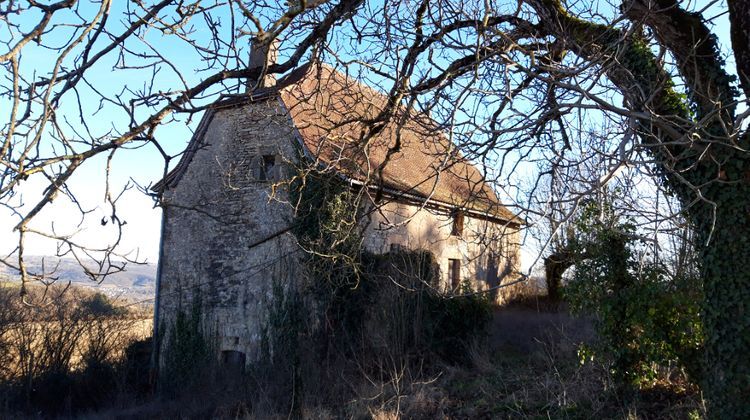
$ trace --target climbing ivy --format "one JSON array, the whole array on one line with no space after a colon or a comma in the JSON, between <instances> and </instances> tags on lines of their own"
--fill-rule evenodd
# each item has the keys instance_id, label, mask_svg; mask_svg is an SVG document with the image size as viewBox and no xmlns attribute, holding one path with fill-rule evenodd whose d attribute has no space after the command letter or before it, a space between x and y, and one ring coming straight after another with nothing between
<instances>
[{"instance_id":1,"label":"climbing ivy","mask_svg":"<svg viewBox=\"0 0 750 420\"><path fill-rule=\"evenodd\" d=\"M326 172L305 168L299 170L298 175L292 183L290 190L291 201L295 207L295 217L293 223L293 232L305 253L305 265L309 276L319 282L318 286L328 289L325 293L342 286L354 287L358 281L360 270L359 256L362 245L361 225L358 221L361 209L356 191L336 176Z\"/></svg>"},{"instance_id":2,"label":"climbing ivy","mask_svg":"<svg viewBox=\"0 0 750 420\"><path fill-rule=\"evenodd\" d=\"M682 28L677 36L701 34L694 42L682 42L683 51L672 51L677 54L689 54L680 67L689 99L711 104L702 110L686 102L686 98L675 91L671 76L665 72L648 43L638 31L628 34L616 27L586 21L570 15L560 0L540 0L532 2L559 30L559 34L574 44L579 55L606 66L608 76L628 99L627 108L649 115L637 119L638 135L654 158L655 167L665 187L680 200L696 233L696 243L700 258L700 276L704 297L701 310L703 322L706 372L702 386L711 418L750 418L750 316L747 308L750 301L750 195L750 133L740 127L734 127L732 102L736 96L733 78L726 73L717 44L699 15L685 12L677 1L659 0L657 9L671 20L674 28ZM667 126L682 138L668 137L659 126Z\"/></svg>"},{"instance_id":3,"label":"climbing ivy","mask_svg":"<svg viewBox=\"0 0 750 420\"><path fill-rule=\"evenodd\" d=\"M207 370L213 361L212 357L215 353L213 346L202 326L202 312L201 299L198 294L188 312L182 309L178 311L169 331L164 354L165 358L160 377L159 387L162 393L173 395L183 391L188 387L199 385L203 374L202 370Z\"/></svg>"},{"instance_id":4,"label":"climbing ivy","mask_svg":"<svg viewBox=\"0 0 750 420\"><path fill-rule=\"evenodd\" d=\"M298 292L289 286L274 282L270 299L267 309L267 320L261 329L260 352L259 360L254 362L253 370L258 374L274 378L280 389L274 391L278 394L274 400L281 401L289 405L279 408L296 418L302 417L302 402L301 397L304 392L304 376L301 371L301 355L307 351L305 329L310 324L307 318L308 310Z\"/></svg>"}]
</instances>

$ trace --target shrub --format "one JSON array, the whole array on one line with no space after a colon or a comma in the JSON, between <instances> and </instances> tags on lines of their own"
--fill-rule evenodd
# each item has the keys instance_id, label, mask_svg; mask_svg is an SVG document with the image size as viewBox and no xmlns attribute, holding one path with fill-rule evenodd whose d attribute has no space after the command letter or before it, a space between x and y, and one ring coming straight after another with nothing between
<instances>
[{"instance_id":1,"label":"shrub","mask_svg":"<svg viewBox=\"0 0 750 420\"><path fill-rule=\"evenodd\" d=\"M430 293L426 317L429 321L427 331L430 337L429 343L433 351L449 362L464 363L469 361L469 349L476 341L484 339L487 334L487 328L492 318L492 306L486 294L474 294L469 284L465 283L461 288L460 296L450 297Z\"/></svg>"},{"instance_id":2,"label":"shrub","mask_svg":"<svg viewBox=\"0 0 750 420\"><path fill-rule=\"evenodd\" d=\"M152 367L153 337L149 337L144 339L132 341L125 346L124 355L121 365L121 369L123 373L122 382L127 393L131 393L138 397L142 397L148 395L152 392L153 381L152 374Z\"/></svg>"},{"instance_id":3,"label":"shrub","mask_svg":"<svg viewBox=\"0 0 750 420\"><path fill-rule=\"evenodd\" d=\"M297 290L291 287L286 288L276 282L272 287L272 297L268 306L268 319L261 332L260 360L252 364L251 370L258 381L264 382L263 391L267 399L271 401L272 411L288 412L295 417L301 417L301 399L305 377L302 373L302 354L311 350L306 332L309 325L305 306Z\"/></svg>"},{"instance_id":4,"label":"shrub","mask_svg":"<svg viewBox=\"0 0 750 420\"><path fill-rule=\"evenodd\" d=\"M120 316L125 314L128 312L123 308L118 306L104 294L99 292L95 292L88 296L83 297L79 305L79 309L86 317L111 317Z\"/></svg>"},{"instance_id":5,"label":"shrub","mask_svg":"<svg viewBox=\"0 0 750 420\"><path fill-rule=\"evenodd\" d=\"M692 381L698 382L700 373L700 349L703 341L699 315L700 285L697 279L689 276L672 277L663 266L638 256L633 224L612 217L603 219L595 217L599 210L595 208L583 215L578 225L586 258L576 266L573 281L566 287L566 296L575 312L595 315L595 323L600 339L597 346L581 349L581 358L603 357L608 360L614 377L621 385L638 387L653 382L660 368L676 364L687 371Z\"/></svg>"},{"instance_id":6,"label":"shrub","mask_svg":"<svg viewBox=\"0 0 750 420\"><path fill-rule=\"evenodd\" d=\"M348 273L358 273L356 278L337 277L338 282L331 284L324 279L312 279L301 292L275 285L273 289L273 299L269 301L267 322L262 334L261 359L250 366L251 388L263 395L259 399L269 412L302 413L305 407L335 400L341 403L357 397L350 381L360 382L364 377L369 381L392 384L404 380L401 376L407 371L415 381L432 367L442 369L441 362L460 363L469 362L472 345L484 337L491 312L489 300L481 295L471 294L467 284L463 290L467 296L447 296L436 290L439 271L433 255L425 251L399 251L381 255L364 252L359 255L360 265ZM324 391L315 385L321 383L331 384Z\"/></svg>"},{"instance_id":7,"label":"shrub","mask_svg":"<svg viewBox=\"0 0 750 420\"><path fill-rule=\"evenodd\" d=\"M30 287L31 300L37 302L46 301L45 305L30 306L22 304L17 294L2 294L0 316L7 311L13 315L0 325L0 337L6 350L1 355L8 364L3 366L2 403L6 409L46 416L75 415L85 410L95 409L109 403L122 389L122 350L135 336L134 328L140 319L125 309L118 307L105 296L74 288L68 289L53 287L47 289Z\"/></svg>"},{"instance_id":8,"label":"shrub","mask_svg":"<svg viewBox=\"0 0 750 420\"><path fill-rule=\"evenodd\" d=\"M290 368L295 369L292 378L296 388L288 392L297 398L302 386L302 379L310 383L320 382L326 374L329 380L340 381L336 370L355 370L370 378L382 379L413 367L418 371L431 362L442 359L457 363L466 360L467 345L482 338L489 319L490 305L486 298L469 293L463 297L444 296L438 290L439 269L432 254L426 251L395 251L382 255L376 255L362 250L362 213L368 207L360 204L362 193L329 174L303 167L290 185L290 199L296 210L293 231L300 245L306 252L302 260L305 273L304 282L298 286L299 294L284 295L285 291L276 290L264 336L271 355L271 367L281 362L283 375L287 375ZM308 365L325 365L326 370L317 372ZM304 357L297 351L305 347Z\"/></svg>"},{"instance_id":9,"label":"shrub","mask_svg":"<svg viewBox=\"0 0 750 420\"><path fill-rule=\"evenodd\" d=\"M435 355L451 362L460 362L465 360L467 345L481 339L484 335L491 316L491 304L484 294L473 294L468 283L462 285L461 296L446 295L438 291L439 268L433 255L427 251L406 251L402 250L379 255L364 252L361 257L362 264L360 277L356 287L341 287L334 289L332 298L328 303L326 318L340 331L334 331L335 336L346 341L338 345L342 348L356 348L357 357L361 359L386 355L390 358L419 360L421 362Z\"/></svg>"}]
</instances>

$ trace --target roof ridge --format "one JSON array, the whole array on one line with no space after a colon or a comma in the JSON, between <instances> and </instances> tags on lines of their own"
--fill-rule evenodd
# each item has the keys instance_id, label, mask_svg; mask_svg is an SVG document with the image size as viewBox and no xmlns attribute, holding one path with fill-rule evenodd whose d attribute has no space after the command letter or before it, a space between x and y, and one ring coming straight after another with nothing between
<instances>
[{"instance_id":1,"label":"roof ridge","mask_svg":"<svg viewBox=\"0 0 750 420\"><path fill-rule=\"evenodd\" d=\"M367 183L376 178L384 187L397 190L454 206L492 214L511 223L524 223L503 205L483 172L460 152L438 123L422 111L405 109L402 104L398 104L399 111L408 112L398 121L388 120L362 147L345 139L364 129L363 122L374 113L379 113L388 102L387 94L354 78L330 65L319 61L308 61L281 78L274 87L257 89L249 95L236 97L215 103L208 108L177 165L151 189L159 192L176 186L199 147L215 111L225 107L232 107L278 98L296 132L302 146L313 159L330 167L346 178ZM400 148L395 154L389 151L400 141ZM454 149L456 153L445 154Z\"/></svg>"}]
</instances>

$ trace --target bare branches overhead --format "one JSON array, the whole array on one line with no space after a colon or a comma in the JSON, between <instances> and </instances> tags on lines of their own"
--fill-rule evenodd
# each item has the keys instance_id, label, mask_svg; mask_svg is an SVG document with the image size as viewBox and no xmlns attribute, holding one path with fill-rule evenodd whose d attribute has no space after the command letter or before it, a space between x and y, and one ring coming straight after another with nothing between
<instances>
[{"instance_id":1,"label":"bare branches overhead","mask_svg":"<svg viewBox=\"0 0 750 420\"><path fill-rule=\"evenodd\" d=\"M75 180L93 162L116 162L126 151L157 157L165 175L184 147L167 128L194 126L193 117L211 107L223 95L244 96L248 80L256 81L269 74L285 75L308 61L321 61L387 95L386 105L362 123L361 147L388 124L404 125L404 119L426 114L450 140L449 154L458 153L481 168L484 179L494 186L503 202L527 212L531 227L553 214L564 221L579 204L607 188L621 187L632 199L622 206L657 231L662 220L681 213L695 231L701 252L708 309L705 316L712 378L725 378L706 385L717 407L740 410L738 390L749 389L750 365L737 354L750 351L750 323L744 309L750 295L750 272L726 262L750 260L750 246L737 244L736 236L750 237L750 137L748 133L750 82L750 9L745 1L712 2L704 8L673 0L629 0L622 2L564 2L560 0L488 1L252 1L236 0L129 2L83 0L25 1L0 5L0 93L2 126L0 138L0 203L14 221L16 250L4 259L27 279L50 277L44 273L26 273L23 256L28 237L45 237L63 244L62 251L104 259L114 257L112 247L85 246L53 227L32 224L54 203L66 199L85 217L89 213L73 193ZM248 63L251 37L263 46L279 41L279 63L251 67ZM107 183L107 221L119 231L115 187ZM667 193L677 209L655 209L648 195ZM716 23L730 26L731 44L717 37ZM720 344L728 337L739 337L731 346ZM91 272L98 280L108 271ZM397 141L388 154L400 152Z\"/></svg>"}]
</instances>

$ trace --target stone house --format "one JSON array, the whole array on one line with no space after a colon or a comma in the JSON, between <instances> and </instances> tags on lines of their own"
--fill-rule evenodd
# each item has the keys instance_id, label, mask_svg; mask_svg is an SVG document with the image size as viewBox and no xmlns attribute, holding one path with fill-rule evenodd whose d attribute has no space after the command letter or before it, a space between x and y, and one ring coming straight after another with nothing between
<instances>
[{"instance_id":1,"label":"stone house","mask_svg":"<svg viewBox=\"0 0 750 420\"><path fill-rule=\"evenodd\" d=\"M169 325L177 312L189 306L199 291L206 325L216 333L223 354L255 358L273 281L291 285L300 274L298 261L300 249L290 228L295 214L283 184L301 161L326 171L356 189L372 191L362 223L363 247L377 254L400 248L431 250L440 265L442 290L450 294L462 282L469 282L475 290L488 290L499 304L511 289L496 287L516 280L520 220L500 203L492 188L484 182L480 171L453 150L450 142L428 117L420 115L409 117L401 110L395 121L384 125L362 145L361 134L373 133L373 126L362 122L376 117L387 101L384 95L325 65L304 65L277 82L269 79L247 96L223 99L206 111L177 166L153 188L162 193L163 216L155 314L155 330Z\"/></svg>"}]
</instances>

